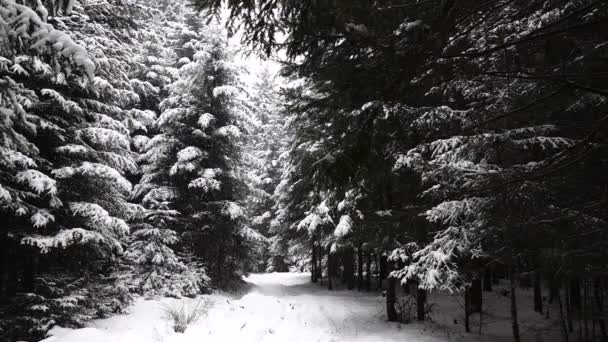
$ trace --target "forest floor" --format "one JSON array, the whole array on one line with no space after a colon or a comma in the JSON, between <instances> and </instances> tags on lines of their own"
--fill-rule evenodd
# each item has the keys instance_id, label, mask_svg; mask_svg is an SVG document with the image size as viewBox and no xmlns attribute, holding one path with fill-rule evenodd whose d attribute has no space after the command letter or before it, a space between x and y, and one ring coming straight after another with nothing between
<instances>
[{"instance_id":1,"label":"forest floor","mask_svg":"<svg viewBox=\"0 0 608 342\"><path fill-rule=\"evenodd\" d=\"M79 329L53 328L45 342L196 342L219 341L279 341L283 342L380 341L406 341L417 342L448 341L511 341L507 299L497 291L484 294L484 304L488 309L483 318L483 334L479 335L479 314L472 318L472 334L463 333L460 297L446 294L433 294L429 300L434 303L431 314L432 322L403 324L386 322L383 297L377 292L362 292L342 290L330 291L316 284L310 283L310 275L302 273L273 273L268 274L254 274L245 279L251 285L249 292L240 298L225 294L214 294L206 296L213 302L208 314L189 326L184 333L174 333L170 323L164 317L163 308L182 303L176 299L145 300L141 298L136 300L129 313L91 322L86 328ZM547 319L522 307L521 320L524 341L558 341L559 337L554 319ZM524 292L521 296L523 305L532 304ZM186 299L191 306L197 299Z\"/></svg>"}]
</instances>

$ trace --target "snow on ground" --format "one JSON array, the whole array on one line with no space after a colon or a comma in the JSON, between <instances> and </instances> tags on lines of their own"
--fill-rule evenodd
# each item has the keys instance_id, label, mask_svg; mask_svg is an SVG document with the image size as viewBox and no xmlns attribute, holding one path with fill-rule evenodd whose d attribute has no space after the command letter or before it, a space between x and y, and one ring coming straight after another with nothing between
<instances>
[{"instance_id":1,"label":"snow on ground","mask_svg":"<svg viewBox=\"0 0 608 342\"><path fill-rule=\"evenodd\" d=\"M169 322L163 318L163 306L181 304L177 299L146 300L138 299L127 314L91 322L88 327L81 329L53 328L45 342L198 342L221 341L250 341L313 342L352 341L357 342L370 341L401 341L422 342L445 341L511 341L507 307L503 308L505 316L489 315L483 329L492 328L493 333L481 335L462 333L461 307L457 297L443 295L433 298L441 302L433 307L433 322L405 324L385 322L384 299L379 293L364 293L343 290L331 291L310 282L309 274L299 273L273 273L252 275L245 280L253 285L250 292L238 300L219 293L207 296L214 304L207 315L189 326L183 334L174 332ZM524 341L542 341L543 335L556 337L544 332L524 335ZM524 316L528 323L540 319ZM490 293L487 298L499 297L499 293ZM196 300L187 298L188 304L192 305ZM490 299L490 303L501 303Z\"/></svg>"}]
</instances>

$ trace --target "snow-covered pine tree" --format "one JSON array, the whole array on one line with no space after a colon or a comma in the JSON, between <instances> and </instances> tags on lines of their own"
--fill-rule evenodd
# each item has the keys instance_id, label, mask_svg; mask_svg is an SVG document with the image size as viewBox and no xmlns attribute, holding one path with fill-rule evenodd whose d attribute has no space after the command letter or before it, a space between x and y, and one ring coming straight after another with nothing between
<instances>
[{"instance_id":1,"label":"snow-covered pine tree","mask_svg":"<svg viewBox=\"0 0 608 342\"><path fill-rule=\"evenodd\" d=\"M133 144L139 153L138 162L142 169L142 173L134 189L133 198L146 209L143 215L138 221L133 223L134 230L131 243L126 256L138 265L135 280L138 291L149 294L154 293L179 297L184 295L193 296L202 291L209 280L202 265L193 257L191 248L180 243L184 231L182 224L186 219L175 203L178 193L170 170L177 157L179 141L168 134L164 126L157 123L161 102L171 95L171 87L174 83L183 81L189 74L180 72L180 68L190 64L199 43L200 35L192 24L197 23L196 15L187 9L184 2L176 2L171 7L159 2L159 7L165 11L155 13L141 21L150 27L148 34L151 38L142 46L139 53L138 68L134 71L137 79L145 79L155 87L156 94L147 99L140 108L150 114L152 119L134 133Z\"/></svg>"},{"instance_id":2,"label":"snow-covered pine tree","mask_svg":"<svg viewBox=\"0 0 608 342\"><path fill-rule=\"evenodd\" d=\"M282 203L286 221L300 222L308 209L298 210L296 206L313 198L309 216L322 200L332 209L339 198L353 188L363 195L354 208L366 214L362 224L373 223L382 215L381 229L399 248L393 255L401 270L393 275L419 281L422 288L465 288L492 259L493 267L512 268L514 274L544 268L555 287L567 279L596 278L605 272L597 261L604 258L602 239L606 217L599 209L604 202L606 179L597 172L606 165L605 118L606 94L601 80L607 69L602 57L605 53L606 4L595 1L498 1L485 3L435 0L420 2L320 2L304 5L263 1L230 3L229 28L245 28L245 40L266 54L283 48L295 63L288 69L310 79L316 92L324 95L309 102L299 101L311 115L300 127L295 119L296 139L304 139L322 151L314 168L294 169L281 188L295 193L302 186L300 200ZM220 14L222 0L194 1L199 7ZM573 263L551 257L569 252L579 255ZM349 211L339 232L348 231L355 219ZM351 139L369 144L357 154ZM410 218L423 213L428 223L420 225ZM278 31L289 31L278 44ZM428 241L427 227L437 235ZM594 265L584 273L582 265ZM392 192L396 185L406 191ZM311 138L317 133L327 140ZM586 173L594 175L593 179L580 176ZM393 163L396 173L390 176ZM517 312L513 295L513 312ZM393 177L395 182L383 181Z\"/></svg>"},{"instance_id":3,"label":"snow-covered pine tree","mask_svg":"<svg viewBox=\"0 0 608 342\"><path fill-rule=\"evenodd\" d=\"M273 218L273 208L276 204L274 194L277 185L280 180L281 155L286 149L289 137L286 133L285 122L286 117L281 88L283 81L267 67L254 74L250 73L251 81L245 85L248 93L248 102L254 120L247 126L241 154L242 170L247 188L246 209L248 218L245 230L249 238L252 252L247 269L251 271L264 272L267 268L270 256L268 248L273 244L266 238L274 234L270 232L270 223Z\"/></svg>"},{"instance_id":4,"label":"snow-covered pine tree","mask_svg":"<svg viewBox=\"0 0 608 342\"><path fill-rule=\"evenodd\" d=\"M66 287L61 272L66 272L67 263L57 263L59 256L55 248L66 248L75 244L99 246L115 236L110 230L92 233L82 228L65 227L65 209L70 210L68 190L54 174L56 164L60 159L56 149L75 141L71 126L86 120L82 105L71 100L67 87L74 93L86 94L94 82L95 63L81 43L74 41L70 35L47 22L48 12L40 2L31 7L4 0L0 8L2 51L2 109L3 115L2 140L3 178L2 221L9 224L6 231L2 231L3 255L2 297L10 299L4 302L7 314L2 321L2 334L16 338L41 334L58 320L80 321L75 309L86 295L86 291L72 294ZM50 265L64 266L55 279L44 276ZM110 226L115 223L102 208L97 217ZM124 222L115 222L121 227L116 230L126 229ZM16 265L10 265L17 259Z\"/></svg>"},{"instance_id":5,"label":"snow-covered pine tree","mask_svg":"<svg viewBox=\"0 0 608 342\"><path fill-rule=\"evenodd\" d=\"M11 168L5 174L8 188L3 203L3 215L8 215L7 222L14 221L13 229L6 232L7 253L3 255L5 269L9 258L19 255L25 256L24 261L3 271L3 295L9 295L8 309L10 313L2 323L7 334L16 338L41 335L54 323L77 324L89 317L115 311L128 299L128 292L122 287L105 287L100 280L109 273L104 271L97 276L98 284L81 276L92 268L96 260L107 261L94 267L111 264L115 253L122 249L120 241L129 230L125 221L112 215L125 215L120 201L112 202L107 195L130 192L130 185L116 168L133 172L135 163L130 159L127 133L121 123L106 115L97 113L87 107L87 101L102 98L97 84L103 79L93 74L102 69L90 55L82 42L64 22L83 18L82 11L73 17L60 17L70 12L71 8L62 10L49 20L47 11L40 1L31 8L6 0L2 4L3 58L5 62L3 109L7 115L6 126L2 130L6 152L2 154ZM79 192L84 185L92 185L91 191ZM66 178L82 180L65 182ZM15 297L15 292L25 293Z\"/></svg>"},{"instance_id":6,"label":"snow-covered pine tree","mask_svg":"<svg viewBox=\"0 0 608 342\"><path fill-rule=\"evenodd\" d=\"M550 218L561 217L560 221L575 231L594 230L605 218L594 209L587 211L570 204L598 201L600 197L594 199L572 198L567 175L596 170L585 158L591 155L601 155L602 147L592 142L596 139L594 123L602 125L600 116L593 114L579 120L572 119L583 112L596 113L606 106L606 100L593 89L594 77L586 87L569 85L568 73L596 73L594 59L601 47L591 42L579 46L575 52L567 47L583 32L567 31L568 26L579 20L582 25L592 25L597 12L593 3L579 4L573 7L565 2L553 1L540 8L522 12L519 4L506 5L497 11L488 7L479 13L485 19L478 25L476 20L463 22L455 26L457 33L447 39L437 59L428 61L415 81L421 84L434 84L426 95L445 104L419 108L422 112L409 126L423 137L421 144L400 156L395 169L410 168L420 173L428 190L421 194L436 206L425 213L428 220L437 224L439 229L434 241L415 255L415 263L403 270L404 274L421 276L425 287L462 287L482 271L484 260L498 260L503 267L513 267L521 273L524 266L536 269L538 257L545 258L544 251L569 247L546 244L540 236L557 238L561 234ZM553 39L553 31L537 38L536 33L554 25L562 27L567 33ZM589 181L582 187L596 188L601 182ZM561 46L565 50L557 52L548 46ZM445 81L433 82L434 77L440 77ZM552 77L560 80L553 82L547 80ZM544 44L530 45L537 40ZM568 57L569 50L577 56Z\"/></svg>"},{"instance_id":7,"label":"snow-covered pine tree","mask_svg":"<svg viewBox=\"0 0 608 342\"><path fill-rule=\"evenodd\" d=\"M145 143L141 159L150 163L144 167L144 177L137 195L145 201L154 201L179 211L179 226L173 225L181 237L180 247L203 259L213 280L222 283L242 270L242 256L240 223L244 216L244 208L237 202L241 186L236 170L237 142L241 135L236 116L247 115L247 111L243 109L235 79L236 70L231 62L225 36L219 28L209 25L198 27L198 33L186 26L181 30L188 35L180 38L183 45L175 48L178 56L178 77L166 87L168 96L162 100L159 107L161 112L154 125L158 134Z\"/></svg>"},{"instance_id":8,"label":"snow-covered pine tree","mask_svg":"<svg viewBox=\"0 0 608 342\"><path fill-rule=\"evenodd\" d=\"M8 314L1 327L14 338L40 336L54 324L77 325L88 319L120 311L129 301L129 289L133 275L121 256L130 227L127 221L138 222L152 216L142 207L128 202L131 192L131 180L136 180L139 172L130 136L136 136L153 124L155 117L147 108L159 102L158 82L151 71L156 66L137 63L143 57L147 38L161 45L165 38L163 29L151 16L160 14L159 9L135 3L75 2L49 9L50 17L41 2L33 3L33 8L7 1L2 3L2 44L4 92L2 105L8 121L2 129L4 150L1 157L9 162L3 177L3 217L7 215L7 222L16 221L12 229L3 233L3 263L2 296L8 298ZM9 259L24 255L23 259L11 268ZM151 51L151 57L164 58L163 51ZM26 294L15 297L15 291ZM144 78L139 74L145 69Z\"/></svg>"}]
</instances>

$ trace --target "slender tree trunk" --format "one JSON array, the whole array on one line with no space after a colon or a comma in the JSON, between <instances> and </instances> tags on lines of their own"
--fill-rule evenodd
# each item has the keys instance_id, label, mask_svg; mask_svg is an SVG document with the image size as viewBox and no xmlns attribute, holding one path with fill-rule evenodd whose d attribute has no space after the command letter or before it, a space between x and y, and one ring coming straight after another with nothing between
<instances>
[{"instance_id":1,"label":"slender tree trunk","mask_svg":"<svg viewBox=\"0 0 608 342\"><path fill-rule=\"evenodd\" d=\"M387 257L383 255L380 255L380 269L379 276L378 287L380 290L383 286L383 282L387 277L387 266L388 262L387 261Z\"/></svg>"},{"instance_id":2,"label":"slender tree trunk","mask_svg":"<svg viewBox=\"0 0 608 342\"><path fill-rule=\"evenodd\" d=\"M323 266L322 268L324 254L323 251L323 249L320 244L317 246L318 262L318 266L317 268L318 272L318 276L321 287L322 286L324 285L323 278Z\"/></svg>"},{"instance_id":3,"label":"slender tree trunk","mask_svg":"<svg viewBox=\"0 0 608 342\"><path fill-rule=\"evenodd\" d=\"M317 256L315 243L315 239L314 236L311 240L311 248L312 252L311 261L311 280L313 283L317 282L317 275L318 277L317 270Z\"/></svg>"},{"instance_id":4,"label":"slender tree trunk","mask_svg":"<svg viewBox=\"0 0 608 342\"><path fill-rule=\"evenodd\" d=\"M608 339L606 328L605 321L603 317L604 314L603 309L603 300L602 291L601 278L597 276L594 280L594 300L596 307L596 317L599 317L598 322L600 330L601 336L601 341L607 341Z\"/></svg>"},{"instance_id":5,"label":"slender tree trunk","mask_svg":"<svg viewBox=\"0 0 608 342\"><path fill-rule=\"evenodd\" d=\"M395 306L396 302L396 293L395 288L397 284L397 279L389 276L388 281L388 286L386 292L386 303L387 317L388 321L398 321L398 317Z\"/></svg>"},{"instance_id":6,"label":"slender tree trunk","mask_svg":"<svg viewBox=\"0 0 608 342\"><path fill-rule=\"evenodd\" d=\"M470 291L470 307L471 313L476 313L481 312L482 308L482 287L481 280L478 276L472 280Z\"/></svg>"},{"instance_id":7,"label":"slender tree trunk","mask_svg":"<svg viewBox=\"0 0 608 342\"><path fill-rule=\"evenodd\" d=\"M224 258L223 241L220 244L218 251L216 263L216 269L218 281L221 284L223 281L223 276L222 267Z\"/></svg>"},{"instance_id":8,"label":"slender tree trunk","mask_svg":"<svg viewBox=\"0 0 608 342\"><path fill-rule=\"evenodd\" d=\"M569 332L573 332L573 322L571 304L569 291L569 287L567 285L564 287L565 299L566 313L567 319L567 323ZM548 313L548 308L547 310L547 315Z\"/></svg>"},{"instance_id":9,"label":"slender tree trunk","mask_svg":"<svg viewBox=\"0 0 608 342\"><path fill-rule=\"evenodd\" d=\"M534 311L539 312L537 313L543 314L543 306L542 293L541 278L540 271L535 271L534 280Z\"/></svg>"},{"instance_id":10,"label":"slender tree trunk","mask_svg":"<svg viewBox=\"0 0 608 342\"><path fill-rule=\"evenodd\" d=\"M369 251L367 251L366 256L366 261L367 259L366 266L366 281L365 279L366 287L366 291L368 291L368 293L371 289L371 265L372 261L371 252Z\"/></svg>"},{"instance_id":11,"label":"slender tree trunk","mask_svg":"<svg viewBox=\"0 0 608 342\"><path fill-rule=\"evenodd\" d=\"M0 298L8 297L8 293L10 278L10 274L13 272L10 272L9 249L10 240L8 237L2 236L2 239L0 239L0 252L2 257L0 267L1 265L0 272L1 279L0 284Z\"/></svg>"},{"instance_id":12,"label":"slender tree trunk","mask_svg":"<svg viewBox=\"0 0 608 342\"><path fill-rule=\"evenodd\" d=\"M358 286L358 291L362 291L363 287L363 256L362 245L363 244L359 243L357 251L357 271L358 281L357 288Z\"/></svg>"},{"instance_id":13,"label":"slender tree trunk","mask_svg":"<svg viewBox=\"0 0 608 342\"><path fill-rule=\"evenodd\" d=\"M336 256L340 259L335 259L339 262L336 264L338 272L340 272L340 277L342 284L346 284L347 280L347 267L345 264L347 261L345 253L345 251L340 251L338 255Z\"/></svg>"},{"instance_id":14,"label":"slender tree trunk","mask_svg":"<svg viewBox=\"0 0 608 342\"><path fill-rule=\"evenodd\" d=\"M464 322L465 332L470 332L470 326L469 317L471 312L470 305L471 299L470 288L468 285L465 289L464 294Z\"/></svg>"},{"instance_id":15,"label":"slender tree trunk","mask_svg":"<svg viewBox=\"0 0 608 342\"><path fill-rule=\"evenodd\" d=\"M24 290L30 292L34 291L35 285L34 285L37 275L39 258L36 252L32 250L34 249L28 248L28 258L26 262L26 267L22 285Z\"/></svg>"},{"instance_id":16,"label":"slender tree trunk","mask_svg":"<svg viewBox=\"0 0 608 342\"><path fill-rule=\"evenodd\" d=\"M327 250L327 274L328 290L333 290L333 283L332 279L334 272L333 268L334 262L331 252L331 245L328 245Z\"/></svg>"},{"instance_id":17,"label":"slender tree trunk","mask_svg":"<svg viewBox=\"0 0 608 342\"><path fill-rule=\"evenodd\" d=\"M501 277L505 278L504 277L503 274L498 275L500 274L499 273L495 271L492 271L492 284L495 285L499 285Z\"/></svg>"},{"instance_id":18,"label":"slender tree trunk","mask_svg":"<svg viewBox=\"0 0 608 342\"><path fill-rule=\"evenodd\" d=\"M584 335L585 341L589 341L589 330L588 321L589 315L587 303L587 287L583 285L583 291L582 298L581 300L580 293L579 291L579 296L578 300L581 305L581 309L583 313L584 327ZM580 284L578 281L577 283L580 290Z\"/></svg>"},{"instance_id":19,"label":"slender tree trunk","mask_svg":"<svg viewBox=\"0 0 608 342\"><path fill-rule=\"evenodd\" d=\"M349 248L343 253L344 275L348 291L354 289L355 285L354 262L353 248Z\"/></svg>"},{"instance_id":20,"label":"slender tree trunk","mask_svg":"<svg viewBox=\"0 0 608 342\"><path fill-rule=\"evenodd\" d=\"M492 271L488 268L486 268L484 272L483 281L483 290L487 292L491 292L492 290Z\"/></svg>"},{"instance_id":21,"label":"slender tree trunk","mask_svg":"<svg viewBox=\"0 0 608 342\"><path fill-rule=\"evenodd\" d=\"M581 293L580 279L578 277L574 276L570 278L570 300L571 298L572 307L578 312L580 312L582 306Z\"/></svg>"},{"instance_id":22,"label":"slender tree trunk","mask_svg":"<svg viewBox=\"0 0 608 342\"><path fill-rule=\"evenodd\" d=\"M549 280L549 296L548 303L551 304L553 303L554 299L556 299L559 286L558 281L555 275L553 275Z\"/></svg>"},{"instance_id":23,"label":"slender tree trunk","mask_svg":"<svg viewBox=\"0 0 608 342\"><path fill-rule=\"evenodd\" d=\"M427 294L426 290L418 288L417 291L417 320L420 321L424 321L426 317L425 316L425 309Z\"/></svg>"},{"instance_id":24,"label":"slender tree trunk","mask_svg":"<svg viewBox=\"0 0 608 342\"><path fill-rule=\"evenodd\" d=\"M382 268L380 258L382 257L378 254L377 256L376 254L376 272L378 276L377 280L377 284L376 289L379 290L382 288Z\"/></svg>"},{"instance_id":25,"label":"slender tree trunk","mask_svg":"<svg viewBox=\"0 0 608 342\"><path fill-rule=\"evenodd\" d=\"M514 342L520 342L520 336L518 320L518 316L516 294L516 281L515 277L514 266L510 265L509 279L510 283L510 292L511 290L510 297L511 297L510 306L512 326L512 330Z\"/></svg>"},{"instance_id":26,"label":"slender tree trunk","mask_svg":"<svg viewBox=\"0 0 608 342\"><path fill-rule=\"evenodd\" d=\"M317 276L322 286L323 284L323 269L322 265L324 256L323 249L321 246L319 240L317 243L317 263L318 261L317 268L317 272L318 276Z\"/></svg>"},{"instance_id":27,"label":"slender tree trunk","mask_svg":"<svg viewBox=\"0 0 608 342\"><path fill-rule=\"evenodd\" d=\"M559 294L559 290L557 294L557 299L559 307L560 313L560 320L562 329L563 337L565 342L568 342L569 338L566 323L566 321L564 317L564 313L563 306L560 293Z\"/></svg>"}]
</instances>

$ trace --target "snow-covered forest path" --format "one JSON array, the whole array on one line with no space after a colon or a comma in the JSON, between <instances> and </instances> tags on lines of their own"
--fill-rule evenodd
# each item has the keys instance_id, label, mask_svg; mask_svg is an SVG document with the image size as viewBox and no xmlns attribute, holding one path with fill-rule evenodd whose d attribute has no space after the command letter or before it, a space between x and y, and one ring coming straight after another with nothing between
<instances>
[{"instance_id":1,"label":"snow-covered forest path","mask_svg":"<svg viewBox=\"0 0 608 342\"><path fill-rule=\"evenodd\" d=\"M208 314L187 328L183 334L173 332L168 322L163 319L163 307L171 304L175 299L149 300L138 300L127 315L119 315L107 319L94 321L86 328L77 330L56 328L51 331L52 336L44 342L99 342L103 341L120 342L140 342L260 341L302 342L331 341L446 341L446 334L429 329L430 325L416 324L402 325L385 321L383 297L377 293L364 293L343 290L329 291L318 285L310 283L309 274L299 273L254 274L245 279L252 285L248 293L239 299L232 299L223 295L210 295L213 305Z\"/></svg>"},{"instance_id":2,"label":"snow-covered forest path","mask_svg":"<svg viewBox=\"0 0 608 342\"><path fill-rule=\"evenodd\" d=\"M251 275L248 279L254 286L249 294L243 297L239 302L244 313L242 322L233 322L237 325L244 325L238 334L239 340L256 341L414 341L435 340L422 337L419 329L412 329L411 335L400 329L398 324L386 322L384 313L383 298L376 293L372 294L359 293L352 291L328 291L324 288L310 282L310 274L288 273ZM230 317L224 319L229 322Z\"/></svg>"}]
</instances>

